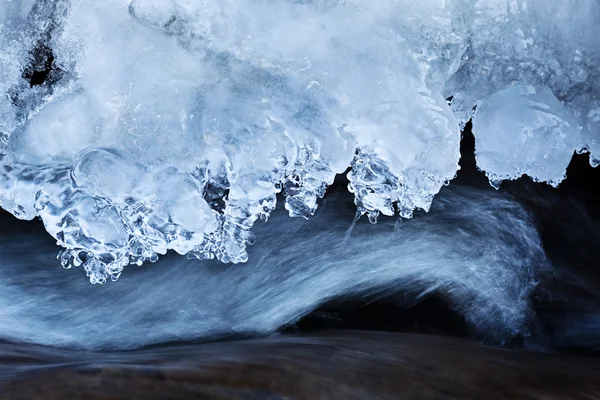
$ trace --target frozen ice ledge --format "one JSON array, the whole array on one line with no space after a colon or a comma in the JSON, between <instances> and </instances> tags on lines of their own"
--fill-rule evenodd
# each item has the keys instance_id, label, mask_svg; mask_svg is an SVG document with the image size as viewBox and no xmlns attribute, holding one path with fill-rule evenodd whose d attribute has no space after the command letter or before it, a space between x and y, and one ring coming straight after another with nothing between
<instances>
[{"instance_id":1,"label":"frozen ice ledge","mask_svg":"<svg viewBox=\"0 0 600 400\"><path fill-rule=\"evenodd\" d=\"M472 118L477 163L494 184L523 175L558 186L574 152L589 152L592 165L600 163L600 3L596 0L231 0L47 0L11 0L0 5L0 206L22 219L42 218L48 232L66 249L58 255L64 267L83 265L93 284L117 279L127 264L153 261L170 249L189 257L214 258L235 263L247 261L246 245L254 242L251 228L257 219L267 220L276 203L276 194L283 192L290 216L309 217L316 211L317 202L336 175L351 167L348 176L358 212L374 222L380 214L410 218L416 208L428 210L435 194L454 177L458 168L460 131Z\"/></svg>"}]
</instances>

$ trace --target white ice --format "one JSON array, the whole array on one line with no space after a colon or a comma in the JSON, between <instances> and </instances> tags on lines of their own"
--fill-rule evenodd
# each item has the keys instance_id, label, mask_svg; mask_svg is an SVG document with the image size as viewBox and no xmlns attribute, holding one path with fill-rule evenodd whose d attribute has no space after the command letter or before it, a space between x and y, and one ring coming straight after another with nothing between
<instances>
[{"instance_id":1,"label":"white ice","mask_svg":"<svg viewBox=\"0 0 600 400\"><path fill-rule=\"evenodd\" d=\"M334 176L347 170L358 213L375 222L379 214L411 217L414 209L428 210L435 194L454 176L458 167L460 130L472 116L478 164L496 184L525 174L556 186L563 178L572 152L590 150L593 165L600 159L600 45L600 4L594 0L434 0L417 2L409 0L70 0L13 0L0 5L0 205L22 219L42 218L49 233L67 250L60 255L64 267L83 265L93 283L117 278L126 264L153 261L170 249L190 256L236 263L247 261L246 245L255 241L250 229L258 218L266 220L276 203L276 194L283 191L289 215L310 217ZM44 84L30 87L23 74L35 64L42 44L53 53L56 77Z\"/></svg>"}]
</instances>

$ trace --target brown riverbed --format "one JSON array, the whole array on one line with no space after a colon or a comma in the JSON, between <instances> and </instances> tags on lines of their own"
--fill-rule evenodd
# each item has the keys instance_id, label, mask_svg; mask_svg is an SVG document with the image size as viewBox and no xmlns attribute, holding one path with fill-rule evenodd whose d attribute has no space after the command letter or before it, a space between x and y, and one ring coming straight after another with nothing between
<instances>
[{"instance_id":1,"label":"brown riverbed","mask_svg":"<svg viewBox=\"0 0 600 400\"><path fill-rule=\"evenodd\" d=\"M130 352L110 353L89 353L17 344L3 344L0 350L0 395L2 399L307 399L487 399L542 399L547 400L600 399L600 360L485 347L459 339L391 333L342 331L317 335L287 336L248 340L197 344L173 345Z\"/></svg>"}]
</instances>

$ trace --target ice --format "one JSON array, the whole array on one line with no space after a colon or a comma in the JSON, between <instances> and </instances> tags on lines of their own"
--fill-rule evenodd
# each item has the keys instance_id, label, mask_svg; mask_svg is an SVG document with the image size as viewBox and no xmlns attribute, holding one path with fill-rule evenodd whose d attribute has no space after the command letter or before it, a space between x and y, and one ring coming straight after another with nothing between
<instances>
[{"instance_id":1,"label":"ice","mask_svg":"<svg viewBox=\"0 0 600 400\"><path fill-rule=\"evenodd\" d=\"M563 104L558 101L547 87L537 88L531 86L515 85L499 91L481 101L473 118L473 133L477 136L476 153L477 165L487 172L491 181L517 178L524 174L556 186L565 178L566 169L581 140L577 122L575 118Z\"/></svg>"},{"instance_id":2,"label":"ice","mask_svg":"<svg viewBox=\"0 0 600 400\"><path fill-rule=\"evenodd\" d=\"M311 217L334 176L352 167L348 175L358 212L374 223L380 214L411 217L415 209L428 210L435 195L458 170L460 130L473 115L478 164L496 184L525 174L556 186L562 179L572 152L591 151L594 166L599 161L600 5L596 0L558 0L549 4L544 0L384 0L375 2L364 0L113 0L83 1L12 0L0 6L0 152L0 205L21 219L42 218L49 233L66 249L59 257L64 266L83 265L93 283L117 278L126 264L153 261L170 249L194 257L237 263L247 261L246 245L255 242L251 230L257 219L267 220L281 192L290 216Z\"/></svg>"},{"instance_id":3,"label":"ice","mask_svg":"<svg viewBox=\"0 0 600 400\"><path fill-rule=\"evenodd\" d=\"M600 32L600 4L595 0L573 1L563 0L550 2L543 0L475 0L469 25L472 32L469 49L465 52L461 69L447 81L446 93L453 96L453 107L462 126L472 115L472 108L480 102L485 111L477 109L473 122L481 128L480 134L474 129L478 147L486 154L478 154L478 166L497 182L503 179L514 179L525 173L536 180L545 181L555 186L564 178L570 155L588 149L592 150L592 163L595 162L600 131L594 120L598 107L598 97L600 93L600 47L598 39ZM534 136L527 140L527 147L514 152L522 136L530 133ZM491 107L500 107L500 101L505 105L491 114ZM528 101L524 101L523 93L532 91L536 93L527 95ZM508 148L500 148L503 143L508 143ZM495 123L487 119L493 115Z\"/></svg>"}]
</instances>

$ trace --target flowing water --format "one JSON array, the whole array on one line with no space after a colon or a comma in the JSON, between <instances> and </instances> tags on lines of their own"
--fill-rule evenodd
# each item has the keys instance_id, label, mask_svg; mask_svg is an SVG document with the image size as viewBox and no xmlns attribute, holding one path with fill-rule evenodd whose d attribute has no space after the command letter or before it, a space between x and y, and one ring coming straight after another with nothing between
<instances>
[{"instance_id":1,"label":"flowing water","mask_svg":"<svg viewBox=\"0 0 600 400\"><path fill-rule=\"evenodd\" d=\"M331 188L314 219L290 219L283 210L275 211L268 223L256 226L256 244L250 248L250 262L240 265L224 265L218 261L166 256L154 264L128 268L117 282L91 286L82 276L83 269L63 270L56 258L56 247L38 222L24 223L1 215L0 258L0 399L194 399L600 399L600 364L595 355L600 343L597 258L598 230L595 192L576 179L596 171L572 165L573 179L558 191L522 180L496 191L483 181L465 156L461 175L437 197L430 212L417 214L413 219L380 218L376 226L355 217L355 208L342 183ZM434 333L438 336L411 335L401 332Z\"/></svg>"}]
</instances>

